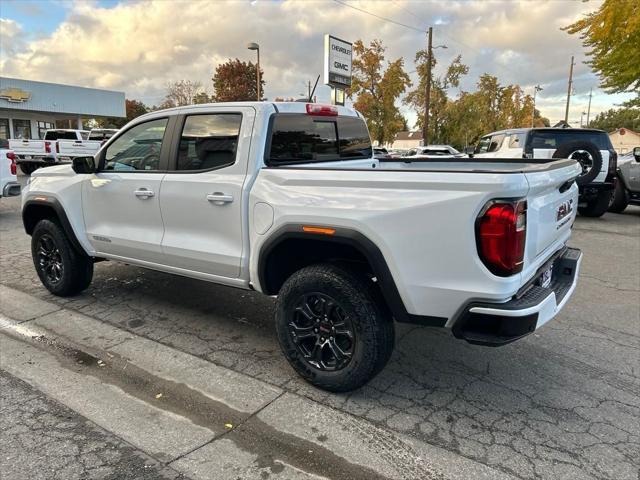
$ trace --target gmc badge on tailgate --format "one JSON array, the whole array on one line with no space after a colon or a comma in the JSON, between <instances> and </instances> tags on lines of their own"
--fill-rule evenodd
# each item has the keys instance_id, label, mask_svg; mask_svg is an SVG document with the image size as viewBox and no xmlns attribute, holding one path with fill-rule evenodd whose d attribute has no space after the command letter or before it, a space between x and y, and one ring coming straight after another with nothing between
<instances>
[{"instance_id":1,"label":"gmc badge on tailgate","mask_svg":"<svg viewBox=\"0 0 640 480\"><path fill-rule=\"evenodd\" d=\"M558 207L557 212L557 221L561 220L570 214L573 210L572 203L573 205L573 199L571 199L561 203Z\"/></svg>"}]
</instances>

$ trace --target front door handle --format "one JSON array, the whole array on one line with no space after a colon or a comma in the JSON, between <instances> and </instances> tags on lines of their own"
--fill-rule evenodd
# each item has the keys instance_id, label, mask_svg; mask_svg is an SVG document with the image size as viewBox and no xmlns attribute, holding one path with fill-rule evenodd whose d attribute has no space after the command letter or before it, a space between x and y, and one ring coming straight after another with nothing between
<instances>
[{"instance_id":1,"label":"front door handle","mask_svg":"<svg viewBox=\"0 0 640 480\"><path fill-rule=\"evenodd\" d=\"M139 198L143 199L147 199L152 197L155 195L154 192L145 188L141 188L139 189L134 191L134 195Z\"/></svg>"},{"instance_id":2,"label":"front door handle","mask_svg":"<svg viewBox=\"0 0 640 480\"><path fill-rule=\"evenodd\" d=\"M225 194L221 192L216 192L211 194L207 194L206 199L211 202L217 205L222 205L233 202L233 196L231 195Z\"/></svg>"}]
</instances>

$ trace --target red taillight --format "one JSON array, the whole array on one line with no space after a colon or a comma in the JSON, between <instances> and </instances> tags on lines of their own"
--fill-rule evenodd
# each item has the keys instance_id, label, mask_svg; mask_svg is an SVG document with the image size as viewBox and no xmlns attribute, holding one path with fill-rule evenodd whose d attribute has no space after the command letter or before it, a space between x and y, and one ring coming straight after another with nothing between
<instances>
[{"instance_id":1,"label":"red taillight","mask_svg":"<svg viewBox=\"0 0 640 480\"><path fill-rule=\"evenodd\" d=\"M477 224L477 237L478 249L480 257L489 270L493 273L500 276L508 276L520 272L523 266L526 235L526 201L492 201L485 209L483 214L479 218Z\"/></svg>"},{"instance_id":2,"label":"red taillight","mask_svg":"<svg viewBox=\"0 0 640 480\"><path fill-rule=\"evenodd\" d=\"M8 152L7 151L6 156L11 162L10 169L10 171L12 175L16 175L17 173L16 156L14 152Z\"/></svg>"},{"instance_id":3,"label":"red taillight","mask_svg":"<svg viewBox=\"0 0 640 480\"><path fill-rule=\"evenodd\" d=\"M306 104L306 108L307 114L311 115L324 116L338 116L338 111L337 107L330 105Z\"/></svg>"},{"instance_id":4,"label":"red taillight","mask_svg":"<svg viewBox=\"0 0 640 480\"><path fill-rule=\"evenodd\" d=\"M51 153L51 142L47 141L44 142L45 148L45 152L47 153Z\"/></svg>"}]
</instances>

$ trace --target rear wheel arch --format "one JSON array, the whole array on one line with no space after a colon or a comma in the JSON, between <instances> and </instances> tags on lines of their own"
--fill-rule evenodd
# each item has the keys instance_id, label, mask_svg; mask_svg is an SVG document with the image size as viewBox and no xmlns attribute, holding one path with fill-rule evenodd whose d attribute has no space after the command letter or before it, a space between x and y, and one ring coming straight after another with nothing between
<instances>
[{"instance_id":1,"label":"rear wheel arch","mask_svg":"<svg viewBox=\"0 0 640 480\"><path fill-rule=\"evenodd\" d=\"M303 224L288 224L275 231L260 249L258 263L258 273L261 289L266 295L277 295L284 282L295 272L308 266L321 263L331 263L343 265L366 274L371 278L375 277L378 288L386 306L396 321L433 326L445 326L447 319L442 317L419 315L408 313L386 261L382 253L375 243L359 231L348 228L320 225L335 231L332 235L303 232Z\"/></svg>"}]
</instances>

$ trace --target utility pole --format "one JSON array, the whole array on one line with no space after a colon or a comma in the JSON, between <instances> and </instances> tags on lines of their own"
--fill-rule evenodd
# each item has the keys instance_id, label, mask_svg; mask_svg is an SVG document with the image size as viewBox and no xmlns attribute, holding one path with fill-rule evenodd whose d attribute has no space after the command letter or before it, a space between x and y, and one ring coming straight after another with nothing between
<instances>
[{"instance_id":1,"label":"utility pole","mask_svg":"<svg viewBox=\"0 0 640 480\"><path fill-rule=\"evenodd\" d=\"M536 102L536 95L538 91L542 91L543 89L540 85L536 85L534 88L533 104L533 108L531 125L532 129L535 125L534 124L535 118L535 114L536 108L535 110Z\"/></svg>"},{"instance_id":2,"label":"utility pole","mask_svg":"<svg viewBox=\"0 0 640 480\"><path fill-rule=\"evenodd\" d=\"M425 100L424 120L423 125L423 145L426 146L429 144L428 140L429 118L430 97L431 89L431 80L432 58L432 27L429 27L428 32L428 50L427 73L426 83Z\"/></svg>"},{"instance_id":3,"label":"utility pole","mask_svg":"<svg viewBox=\"0 0 640 480\"><path fill-rule=\"evenodd\" d=\"M592 87L590 90L588 107L587 114L586 126L588 129L589 125L590 111L592 95Z\"/></svg>"},{"instance_id":4,"label":"utility pole","mask_svg":"<svg viewBox=\"0 0 640 480\"><path fill-rule=\"evenodd\" d=\"M570 98L572 93L572 89L573 79L572 81L573 73L573 68L575 64L574 61L574 56L571 57L571 62L569 76L567 96L565 115L564 119L565 123L568 123L568 116L569 112Z\"/></svg>"}]
</instances>

